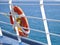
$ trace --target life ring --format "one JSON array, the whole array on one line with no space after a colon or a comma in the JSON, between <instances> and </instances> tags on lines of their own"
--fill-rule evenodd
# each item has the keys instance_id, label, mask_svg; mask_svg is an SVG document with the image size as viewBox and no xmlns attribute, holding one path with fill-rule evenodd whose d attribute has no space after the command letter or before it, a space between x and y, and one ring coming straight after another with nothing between
<instances>
[{"instance_id":1,"label":"life ring","mask_svg":"<svg viewBox=\"0 0 60 45\"><path fill-rule=\"evenodd\" d=\"M23 30L19 27L18 28L19 35L22 36L27 37L30 32L29 28L28 30L29 26L28 21L26 17L18 17L16 20L16 22L18 22L20 26L24 27L26 27L22 29L25 31L21 31ZM25 15L21 8L17 6L13 6L13 9L14 13L18 14L20 16L25 16ZM14 20L12 15L10 15L10 21L13 26L14 24ZM26 28L28 29L25 29Z\"/></svg>"}]
</instances>

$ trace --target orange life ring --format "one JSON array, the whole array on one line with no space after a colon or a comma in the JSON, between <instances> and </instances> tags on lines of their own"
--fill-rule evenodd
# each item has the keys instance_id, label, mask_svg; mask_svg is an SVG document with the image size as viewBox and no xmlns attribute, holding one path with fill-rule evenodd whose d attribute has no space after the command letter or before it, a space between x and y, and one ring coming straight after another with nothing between
<instances>
[{"instance_id":1,"label":"orange life ring","mask_svg":"<svg viewBox=\"0 0 60 45\"><path fill-rule=\"evenodd\" d=\"M20 27L18 27L19 35L22 36L27 37L30 31L29 29L25 29L25 28L29 28L29 26L28 21L26 17L23 17L19 18L19 17L16 19L17 23L19 19L21 21L19 25L23 27L25 27L23 32L21 28L20 30ZM21 8L17 6L13 6L13 11L19 15L20 17L21 15L25 16L24 13ZM14 21L12 15L10 15L10 20L11 24L15 25L14 24Z\"/></svg>"}]
</instances>

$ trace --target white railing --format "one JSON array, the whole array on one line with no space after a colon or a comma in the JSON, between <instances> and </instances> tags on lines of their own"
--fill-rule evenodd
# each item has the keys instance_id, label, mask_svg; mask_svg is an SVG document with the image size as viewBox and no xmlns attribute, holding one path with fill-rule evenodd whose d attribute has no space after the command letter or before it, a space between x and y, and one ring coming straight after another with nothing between
<instances>
[{"instance_id":1,"label":"white railing","mask_svg":"<svg viewBox=\"0 0 60 45\"><path fill-rule=\"evenodd\" d=\"M1 38L3 34L2 33L1 26L0 28L0 36Z\"/></svg>"},{"instance_id":2,"label":"white railing","mask_svg":"<svg viewBox=\"0 0 60 45\"><path fill-rule=\"evenodd\" d=\"M51 21L60 22L60 20L52 19L44 19L36 17L31 16L27 16L25 17L34 19L43 20L43 21L46 20ZM42 33L49 34L51 35L60 37L60 35L59 34L51 33L47 33L44 31L43 31L36 29L29 28L30 30ZM5 13L0 12L0 14L7 16L9 19L9 15L11 14ZM2 23L10 25L12 24L6 22L0 21L0 23ZM23 27L21 28L26 28L24 27ZM23 16L22 15L22 17L23 17Z\"/></svg>"},{"instance_id":3,"label":"white railing","mask_svg":"<svg viewBox=\"0 0 60 45\"><path fill-rule=\"evenodd\" d=\"M41 4L29 4L19 3L21 4L17 3L13 3L13 5L34 5L32 6L37 5L39 6ZM57 6L55 5L60 6L60 4L50 4L46 3L48 4L44 3L44 5L50 5L48 6L52 5ZM8 4L11 5L9 3L0 3L1 4Z\"/></svg>"},{"instance_id":4,"label":"white railing","mask_svg":"<svg viewBox=\"0 0 60 45\"><path fill-rule=\"evenodd\" d=\"M16 5L40 5L40 7L42 15L43 18L35 17L31 16L27 16L25 17L34 19L43 20L44 25L45 29L45 31L43 31L36 29L29 28L30 30L42 33L45 33L47 37L48 45L53 45L51 44L50 35L51 35L60 37L60 35L59 34L51 33L49 31L47 21L51 21L60 22L60 20L52 19L46 19L46 17L44 9L44 5L60 5L60 4L43 4L43 0L40 0L40 4L19 4L19 3ZM0 12L0 14L2 14L8 17L9 19L9 15L11 14L7 13ZM0 21L0 23L2 23L10 25L12 24L6 22ZM9 4L7 3L0 3L1 4ZM23 28L27 29L28 28L22 27ZM14 4L15 4L15 3L14 2ZM10 5L11 5L11 4L10 3ZM23 17L23 16L22 15L22 17ZM0 30L0 32L1 32L1 31Z\"/></svg>"},{"instance_id":5,"label":"white railing","mask_svg":"<svg viewBox=\"0 0 60 45\"><path fill-rule=\"evenodd\" d=\"M46 35L46 32L41 30L30 28L29 29L36 32L45 33ZM60 34L50 33L49 34L51 35L60 37ZM2 21L0 21L0 23L2 23L6 25L10 25L12 24ZM23 28L27 29L28 28L22 27Z\"/></svg>"},{"instance_id":6,"label":"white railing","mask_svg":"<svg viewBox=\"0 0 60 45\"><path fill-rule=\"evenodd\" d=\"M46 38L47 38L48 45L52 45L51 42L49 31L48 24L47 23L46 16L44 8L43 0L40 0L40 6L42 17L42 19L46 19L44 20L43 21L46 34Z\"/></svg>"},{"instance_id":7,"label":"white railing","mask_svg":"<svg viewBox=\"0 0 60 45\"><path fill-rule=\"evenodd\" d=\"M34 19L43 20L43 21L46 20L51 21L60 22L60 20L52 19L44 19L36 17L31 16L27 16L25 17ZM30 29L37 32L48 34L55 36L59 36L60 38L60 35L59 34L49 33L44 32L46 31L41 31L37 29L28 28ZM0 12L0 14L2 14L8 17L8 19L10 14L6 13L4 13ZM2 23L6 24L11 25L10 23L5 23L7 22L0 21L0 23ZM23 16L22 15L22 17L23 17ZM23 27L22 26L22 28L23 28Z\"/></svg>"},{"instance_id":8,"label":"white railing","mask_svg":"<svg viewBox=\"0 0 60 45\"><path fill-rule=\"evenodd\" d=\"M30 28L29 28L32 32L33 31L46 34L46 32L41 30ZM50 35L56 36L60 37L60 35L58 34L53 33L49 33ZM3 23L7 25L11 25L11 24L6 22L0 21L0 23ZM22 28L28 29L24 27L23 27ZM4 30L4 29L3 28L3 30ZM42 42L42 44L43 44L43 43ZM47 34L48 34L48 33L47 33Z\"/></svg>"},{"instance_id":9,"label":"white railing","mask_svg":"<svg viewBox=\"0 0 60 45\"><path fill-rule=\"evenodd\" d=\"M19 44L20 42L20 45L22 41L21 40L19 35L17 23L16 22L15 26L17 36ZM13 5L12 4L12 0L9 0L9 2L10 6L9 4L10 11L12 14L13 16L14 14L14 12L12 7ZM15 19L15 15L14 18ZM13 21L15 22L17 21Z\"/></svg>"},{"instance_id":10,"label":"white railing","mask_svg":"<svg viewBox=\"0 0 60 45\"><path fill-rule=\"evenodd\" d=\"M46 18L48 19L43 19L39 17L29 16L27 16L25 17L30 18L40 20L44 20L56 22L60 22L60 20L54 19L50 19ZM0 14L1 14L7 17L8 19L10 14L8 13L6 13L0 12ZM20 17L24 17L26 16L22 16ZM18 16L18 15L17 14L17 16Z\"/></svg>"}]
</instances>

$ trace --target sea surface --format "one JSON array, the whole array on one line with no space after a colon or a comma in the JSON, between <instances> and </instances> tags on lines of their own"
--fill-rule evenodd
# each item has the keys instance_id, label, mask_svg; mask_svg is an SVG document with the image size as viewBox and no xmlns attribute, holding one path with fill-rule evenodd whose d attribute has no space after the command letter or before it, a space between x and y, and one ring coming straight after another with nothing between
<instances>
[{"instance_id":1,"label":"sea surface","mask_svg":"<svg viewBox=\"0 0 60 45\"><path fill-rule=\"evenodd\" d=\"M45 29L44 28L43 20L40 20L41 19L29 18L27 17L29 23L30 28L32 28L28 38L33 39L33 40L39 41L47 44L47 38L46 38L46 34L44 33L33 31L32 29L43 31L45 32ZM15 5L18 6L23 9L22 9L24 12L26 16L38 17L38 18L42 18L42 15L41 15L40 5L39 4L40 4L39 1L36 2L30 2L29 1L27 2L25 1L25 2L13 2L14 7ZM60 20L60 5L46 5L46 4L60 4L60 2L44 2L45 5L44 5L46 16L47 19L56 19L56 20ZM7 31L8 31L14 34L16 34L15 31L13 30L13 27L11 25L5 24L4 23L1 23L1 21L3 21L8 23L10 23L10 21L8 17L1 14L0 14L0 26L3 29ZM55 33L55 34L59 34L60 35L60 22L57 22L57 21L47 21L49 30L50 33ZM5 12L5 13L9 13L10 11L8 2L0 2L0 12ZM60 37L57 36L54 36L54 35L50 35L51 38L52 45L60 45ZM1 3L3 3L2 5ZM4 3L5 3L5 4Z\"/></svg>"}]
</instances>

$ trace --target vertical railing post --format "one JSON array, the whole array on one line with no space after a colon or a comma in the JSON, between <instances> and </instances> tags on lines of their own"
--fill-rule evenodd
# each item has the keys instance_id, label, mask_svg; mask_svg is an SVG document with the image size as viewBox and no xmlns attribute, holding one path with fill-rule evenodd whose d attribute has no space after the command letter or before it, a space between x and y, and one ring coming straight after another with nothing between
<instances>
[{"instance_id":1,"label":"vertical railing post","mask_svg":"<svg viewBox=\"0 0 60 45\"><path fill-rule=\"evenodd\" d=\"M51 43L49 31L47 22L45 12L43 2L43 0L40 0L40 7L43 20L45 30L47 39L48 45L51 45Z\"/></svg>"},{"instance_id":2,"label":"vertical railing post","mask_svg":"<svg viewBox=\"0 0 60 45\"><path fill-rule=\"evenodd\" d=\"M15 23L14 26L16 30L17 37L18 39L19 45L22 45L22 43L21 39L19 35L17 23L16 25ZM12 0L9 0L9 4L11 4L9 6L11 13L14 18L15 21L15 18L14 13L12 8L13 6L12 7L13 3L12 5ZM14 22L16 23L16 21Z\"/></svg>"},{"instance_id":3,"label":"vertical railing post","mask_svg":"<svg viewBox=\"0 0 60 45\"><path fill-rule=\"evenodd\" d=\"M3 39L1 39L3 36L2 31L0 26L0 45L2 45L2 41L1 40Z\"/></svg>"},{"instance_id":4,"label":"vertical railing post","mask_svg":"<svg viewBox=\"0 0 60 45\"><path fill-rule=\"evenodd\" d=\"M1 26L0 28L0 37L4 36L2 34Z\"/></svg>"}]
</instances>

